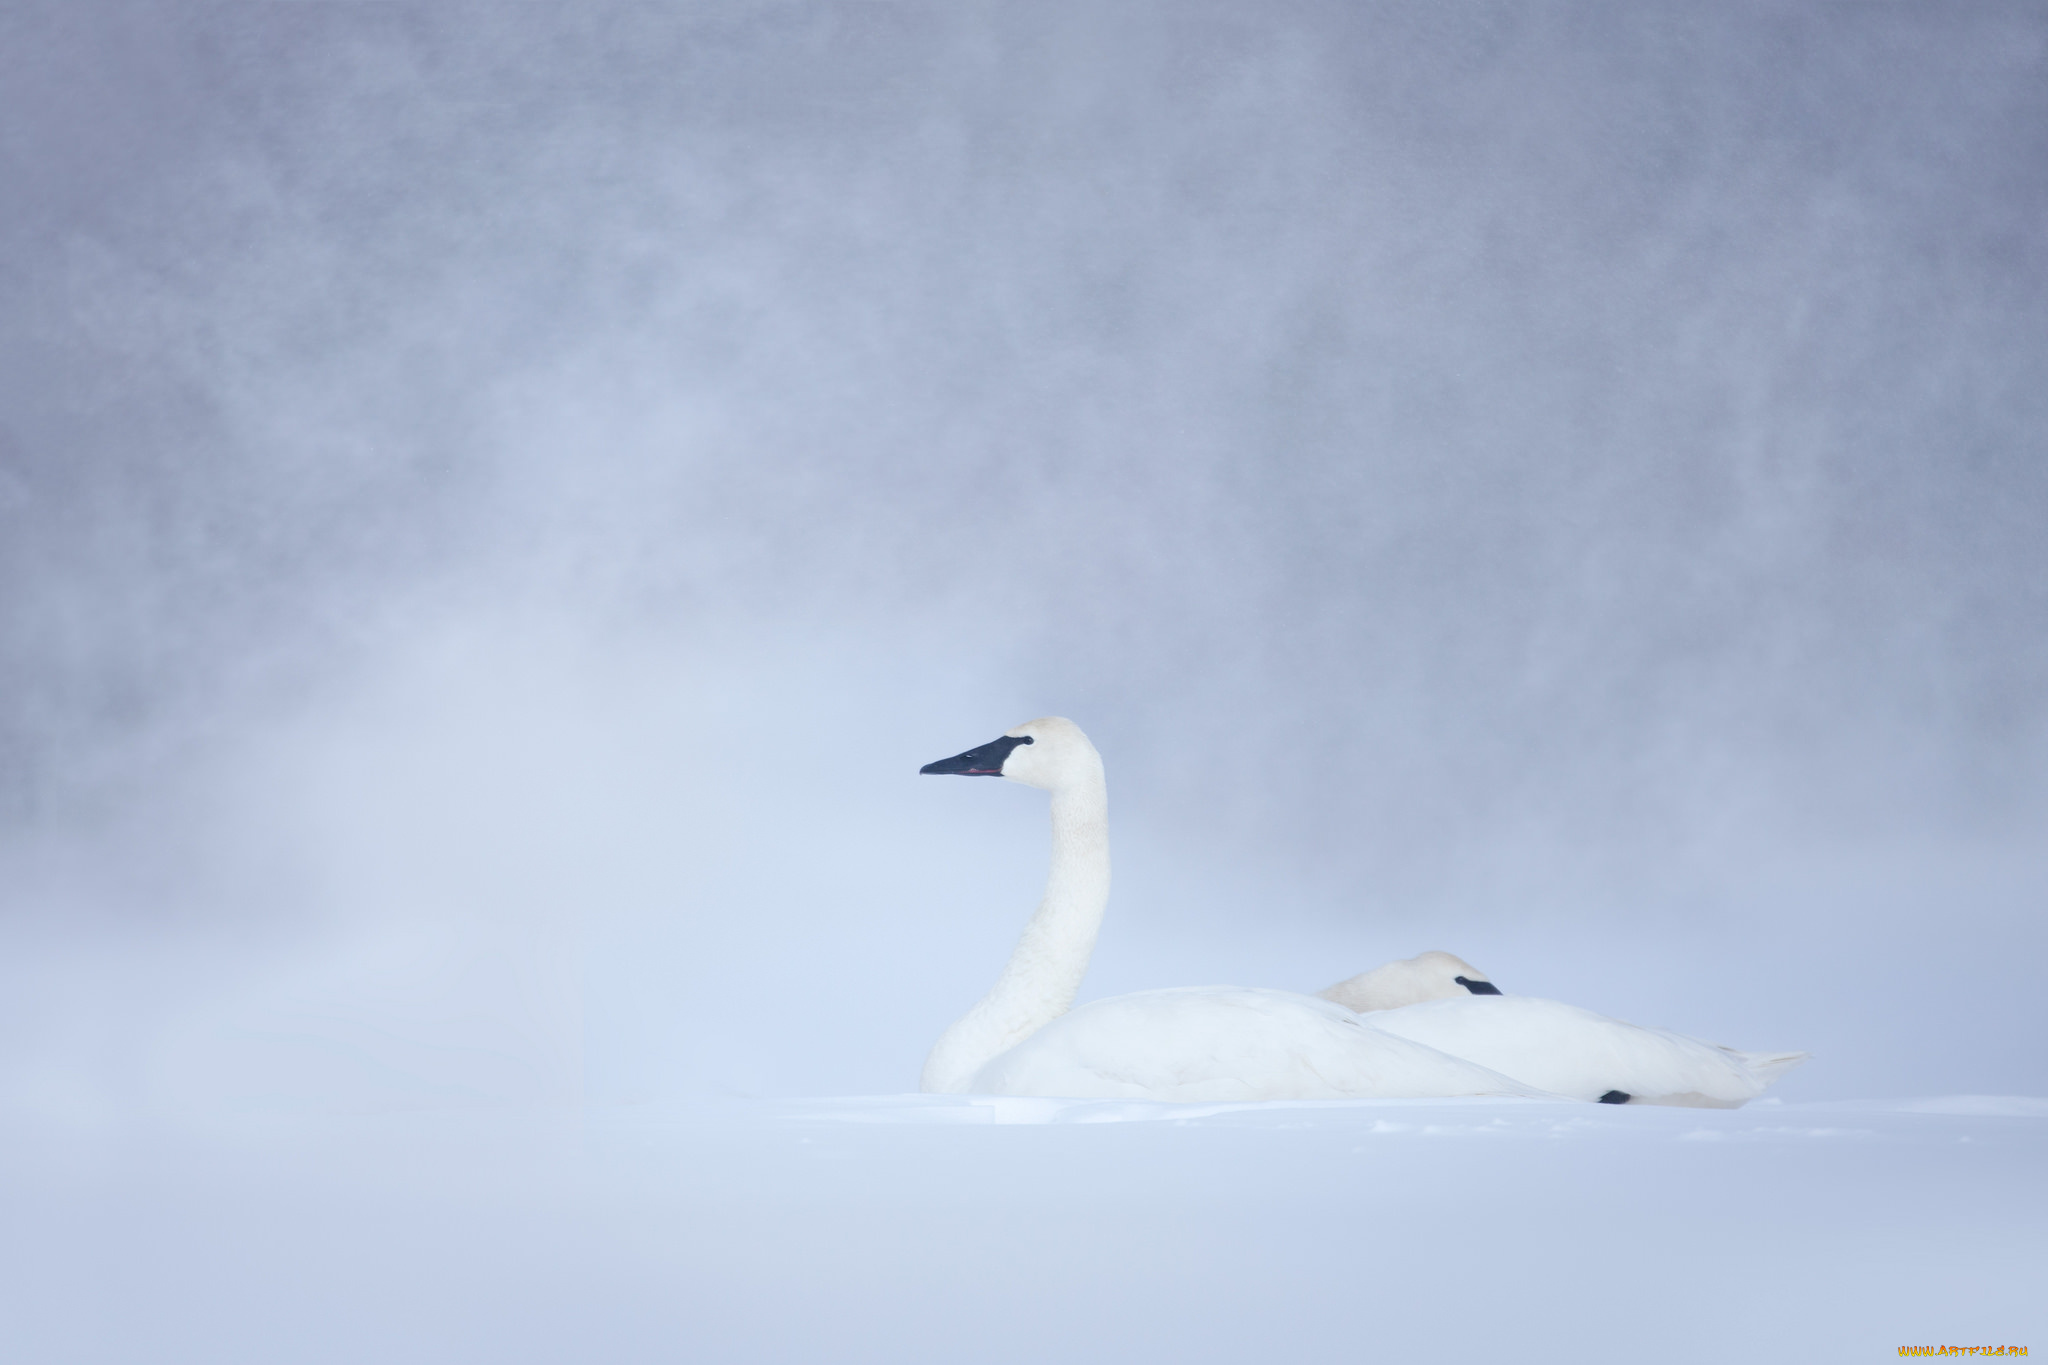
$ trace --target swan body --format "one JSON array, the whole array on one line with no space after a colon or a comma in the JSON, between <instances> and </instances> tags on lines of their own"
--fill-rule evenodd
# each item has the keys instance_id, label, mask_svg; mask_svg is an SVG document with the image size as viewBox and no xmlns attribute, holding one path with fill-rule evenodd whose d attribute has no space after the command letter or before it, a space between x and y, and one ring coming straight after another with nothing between
<instances>
[{"instance_id":1,"label":"swan body","mask_svg":"<svg viewBox=\"0 0 2048 1365\"><path fill-rule=\"evenodd\" d=\"M1483 972L1448 952L1430 951L1353 976L1317 993L1319 998L1330 1000L1355 1012L1381 1011L1432 1000L1500 993Z\"/></svg>"},{"instance_id":2,"label":"swan body","mask_svg":"<svg viewBox=\"0 0 2048 1365\"><path fill-rule=\"evenodd\" d=\"M1195 1100L1480 1095L1530 1095L1531 1087L1411 1040L1364 1026L1359 1016L1336 1003L1284 992L1221 987L1146 992L1100 1001L1069 1013L1093 949L1110 890L1106 786L1100 756L1077 725L1051 716L1016 726L991 743L928 765L923 773L999 777L1044 789L1051 795L1052 857L1046 892L994 987L941 1037L927 1060L920 1083L925 1091Z\"/></svg>"},{"instance_id":3,"label":"swan body","mask_svg":"<svg viewBox=\"0 0 2048 1365\"><path fill-rule=\"evenodd\" d=\"M1634 1025L1556 1001L1511 995L1476 995L1429 1001L1361 1016L1370 1027L1441 1050L1545 1091L1584 1100L1733 1109L1757 1097L1782 1074L1806 1059L1809 1054L1744 1052L1659 1029Z\"/></svg>"},{"instance_id":4,"label":"swan body","mask_svg":"<svg viewBox=\"0 0 2048 1365\"><path fill-rule=\"evenodd\" d=\"M1537 1096L1542 1092L1431 1047L1372 1028L1355 1013L1328 1001L1277 990L1235 987L1193 987L1148 991L1094 1001L1062 1015L979 1067L966 1088L975 1092L1014 1095L1222 1102L1360 1097Z\"/></svg>"}]
</instances>

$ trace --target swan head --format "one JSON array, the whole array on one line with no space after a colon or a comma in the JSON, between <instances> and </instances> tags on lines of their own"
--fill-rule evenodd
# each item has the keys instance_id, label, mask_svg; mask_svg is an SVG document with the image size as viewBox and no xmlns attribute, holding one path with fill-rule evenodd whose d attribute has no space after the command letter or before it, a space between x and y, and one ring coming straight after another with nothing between
<instances>
[{"instance_id":1,"label":"swan head","mask_svg":"<svg viewBox=\"0 0 2048 1365\"><path fill-rule=\"evenodd\" d=\"M1430 951L1409 959L1389 963L1328 988L1319 995L1360 1013L1396 1008L1425 1001L1475 995L1497 995L1502 994L1483 972L1448 952Z\"/></svg>"},{"instance_id":2,"label":"swan head","mask_svg":"<svg viewBox=\"0 0 2048 1365\"><path fill-rule=\"evenodd\" d=\"M942 774L996 776L1042 789L1055 790L1103 780L1102 758L1079 726L1062 717L1044 717L1015 726L995 740L949 758L930 763L919 769L922 774Z\"/></svg>"}]
</instances>

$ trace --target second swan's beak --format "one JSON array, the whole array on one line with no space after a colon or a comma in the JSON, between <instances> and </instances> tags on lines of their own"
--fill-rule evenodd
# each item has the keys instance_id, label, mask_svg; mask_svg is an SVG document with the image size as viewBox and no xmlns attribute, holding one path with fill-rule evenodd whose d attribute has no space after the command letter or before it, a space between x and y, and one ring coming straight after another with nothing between
<instances>
[{"instance_id":1,"label":"second swan's beak","mask_svg":"<svg viewBox=\"0 0 2048 1365\"><path fill-rule=\"evenodd\" d=\"M1004 736L989 743L954 756L924 765L919 772L928 775L1001 775L1004 763L1015 748L1033 743L1033 738Z\"/></svg>"}]
</instances>

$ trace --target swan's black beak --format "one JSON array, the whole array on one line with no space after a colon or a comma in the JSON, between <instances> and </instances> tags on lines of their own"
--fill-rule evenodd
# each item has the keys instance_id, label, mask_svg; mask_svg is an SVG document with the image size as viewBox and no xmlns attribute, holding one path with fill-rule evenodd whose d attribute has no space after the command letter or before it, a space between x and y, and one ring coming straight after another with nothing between
<instances>
[{"instance_id":1,"label":"swan's black beak","mask_svg":"<svg viewBox=\"0 0 2048 1365\"><path fill-rule=\"evenodd\" d=\"M1033 743L1033 738L1003 736L989 743L954 756L925 765L919 770L921 774L940 775L1001 775L1003 764L1015 748Z\"/></svg>"},{"instance_id":2,"label":"swan's black beak","mask_svg":"<svg viewBox=\"0 0 2048 1365\"><path fill-rule=\"evenodd\" d=\"M1454 977L1454 981L1462 986L1470 993L1474 995L1499 995L1503 993L1490 981L1474 981L1461 975Z\"/></svg>"}]
</instances>

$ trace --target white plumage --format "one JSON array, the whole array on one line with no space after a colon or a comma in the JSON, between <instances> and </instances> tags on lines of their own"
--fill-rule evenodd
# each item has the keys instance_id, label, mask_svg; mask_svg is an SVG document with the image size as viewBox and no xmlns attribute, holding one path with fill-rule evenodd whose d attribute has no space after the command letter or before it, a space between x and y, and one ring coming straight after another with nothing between
<instances>
[{"instance_id":1,"label":"white plumage","mask_svg":"<svg viewBox=\"0 0 2048 1365\"><path fill-rule=\"evenodd\" d=\"M1806 1053L1747 1053L1660 1029L1640 1027L1555 1001L1502 994L1481 971L1449 953L1431 952L1362 973L1319 994L1364 1013L1367 1024L1477 1063L1543 1090L1586 1100L1732 1108L1760 1095L1779 1076L1808 1057Z\"/></svg>"},{"instance_id":2,"label":"white plumage","mask_svg":"<svg viewBox=\"0 0 2048 1365\"><path fill-rule=\"evenodd\" d=\"M976 1092L1018 1095L1206 1101L1539 1094L1538 1090L1430 1047L1372 1027L1357 1014L1328 1002L1282 991L1239 987L1192 987L1142 992L1091 1002L1059 1017L980 1067L966 1089Z\"/></svg>"},{"instance_id":3,"label":"white plumage","mask_svg":"<svg viewBox=\"0 0 2048 1365\"><path fill-rule=\"evenodd\" d=\"M1497 990L1483 972L1448 952L1430 951L1361 973L1318 992L1318 996L1358 1012L1380 1011L1436 999L1462 998L1469 994L1497 994Z\"/></svg>"},{"instance_id":4,"label":"white plumage","mask_svg":"<svg viewBox=\"0 0 2048 1365\"><path fill-rule=\"evenodd\" d=\"M1556 1001L1522 996L1494 995L1444 999L1361 1016L1372 1027L1448 1052L1543 1090L1587 1101L1620 1095L1629 1103L1735 1108L1759 1095L1782 1074L1808 1057L1803 1052L1744 1052L1661 1029L1639 1026Z\"/></svg>"},{"instance_id":5,"label":"white plumage","mask_svg":"<svg viewBox=\"0 0 2048 1365\"><path fill-rule=\"evenodd\" d=\"M927 1091L1210 1102L1360 1097L1553 1096L1595 1101L1733 1107L1753 1098L1806 1053L1744 1053L1658 1029L1639 1027L1554 1001L1501 995L1484 974L1449 953L1430 952L1363 973L1314 996L1224 985L1140 992L1070 1008L1089 961L1110 891L1106 788L1100 756L1077 725L1055 716L1027 722L987 745L926 766L923 772L1004 777L1051 793L1052 861L1045 894L993 989L942 1035L926 1062L921 1085Z\"/></svg>"}]
</instances>

